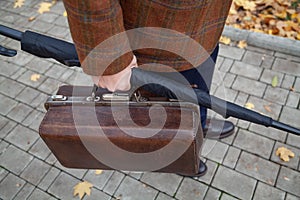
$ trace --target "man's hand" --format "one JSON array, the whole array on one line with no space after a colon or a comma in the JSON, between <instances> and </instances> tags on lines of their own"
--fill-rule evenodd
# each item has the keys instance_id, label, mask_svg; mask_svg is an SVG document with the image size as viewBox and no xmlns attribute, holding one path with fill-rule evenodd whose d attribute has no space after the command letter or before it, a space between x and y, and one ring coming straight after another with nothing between
<instances>
[{"instance_id":1,"label":"man's hand","mask_svg":"<svg viewBox=\"0 0 300 200\"><path fill-rule=\"evenodd\" d=\"M93 82L98 86L103 88L107 88L108 90L112 92L117 91L126 91L130 89L131 87L130 83L131 71L132 68L137 67L137 61L135 56L134 56L130 64L123 70L118 73L113 75L101 76L92 76Z\"/></svg>"}]
</instances>

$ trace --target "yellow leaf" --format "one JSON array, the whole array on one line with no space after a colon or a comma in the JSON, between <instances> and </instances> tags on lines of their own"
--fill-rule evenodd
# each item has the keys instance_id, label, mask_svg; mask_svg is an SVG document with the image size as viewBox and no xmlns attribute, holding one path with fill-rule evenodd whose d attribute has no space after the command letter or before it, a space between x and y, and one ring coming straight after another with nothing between
<instances>
[{"instance_id":1,"label":"yellow leaf","mask_svg":"<svg viewBox=\"0 0 300 200\"><path fill-rule=\"evenodd\" d=\"M245 107L249 109L254 109L254 107L255 107L253 103L248 102L248 103L245 104Z\"/></svg>"},{"instance_id":2,"label":"yellow leaf","mask_svg":"<svg viewBox=\"0 0 300 200\"><path fill-rule=\"evenodd\" d=\"M246 47L247 47L247 42L244 40L241 41L240 40L237 46L242 49Z\"/></svg>"},{"instance_id":3,"label":"yellow leaf","mask_svg":"<svg viewBox=\"0 0 300 200\"><path fill-rule=\"evenodd\" d=\"M219 41L222 43L227 45L230 44L231 40L231 39L225 36L221 36Z\"/></svg>"},{"instance_id":4,"label":"yellow leaf","mask_svg":"<svg viewBox=\"0 0 300 200\"><path fill-rule=\"evenodd\" d=\"M295 156L293 152L290 150L284 147L279 147L276 151L276 155L281 157L280 158L280 159L286 162L288 162L290 160L290 156L292 158Z\"/></svg>"},{"instance_id":5,"label":"yellow leaf","mask_svg":"<svg viewBox=\"0 0 300 200\"><path fill-rule=\"evenodd\" d=\"M25 0L15 0L14 7L15 8L19 8L23 6Z\"/></svg>"},{"instance_id":6,"label":"yellow leaf","mask_svg":"<svg viewBox=\"0 0 300 200\"><path fill-rule=\"evenodd\" d=\"M297 36L297 40L300 40L300 33L298 33Z\"/></svg>"},{"instance_id":7,"label":"yellow leaf","mask_svg":"<svg viewBox=\"0 0 300 200\"><path fill-rule=\"evenodd\" d=\"M278 76L275 75L272 79L272 83L271 81L272 87L276 87L278 84Z\"/></svg>"},{"instance_id":8,"label":"yellow leaf","mask_svg":"<svg viewBox=\"0 0 300 200\"><path fill-rule=\"evenodd\" d=\"M90 196L92 184L86 181L83 182L79 183L76 185L75 185L73 189L74 189L73 196L77 196L78 195L81 200L86 193L89 197Z\"/></svg>"},{"instance_id":9,"label":"yellow leaf","mask_svg":"<svg viewBox=\"0 0 300 200\"><path fill-rule=\"evenodd\" d=\"M67 13L68 12L64 11L63 16L66 17L67 17Z\"/></svg>"},{"instance_id":10,"label":"yellow leaf","mask_svg":"<svg viewBox=\"0 0 300 200\"><path fill-rule=\"evenodd\" d=\"M36 19L36 17L29 17L28 20L30 22Z\"/></svg>"},{"instance_id":11,"label":"yellow leaf","mask_svg":"<svg viewBox=\"0 0 300 200\"><path fill-rule=\"evenodd\" d=\"M95 170L95 174L97 175L102 174L103 170Z\"/></svg>"},{"instance_id":12,"label":"yellow leaf","mask_svg":"<svg viewBox=\"0 0 300 200\"><path fill-rule=\"evenodd\" d=\"M40 74L32 74L30 80L35 82L39 80L40 78Z\"/></svg>"},{"instance_id":13,"label":"yellow leaf","mask_svg":"<svg viewBox=\"0 0 300 200\"><path fill-rule=\"evenodd\" d=\"M53 4L51 3L45 2L43 2L39 4L39 8L38 11L41 15L42 14L45 12L51 11L50 10L50 9Z\"/></svg>"}]
</instances>

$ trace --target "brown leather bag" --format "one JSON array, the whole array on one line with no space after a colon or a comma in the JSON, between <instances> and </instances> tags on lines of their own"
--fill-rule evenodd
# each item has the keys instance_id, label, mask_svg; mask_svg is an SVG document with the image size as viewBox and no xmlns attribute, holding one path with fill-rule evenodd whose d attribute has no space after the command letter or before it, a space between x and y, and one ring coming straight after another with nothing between
<instances>
[{"instance_id":1,"label":"brown leather bag","mask_svg":"<svg viewBox=\"0 0 300 200\"><path fill-rule=\"evenodd\" d=\"M45 104L47 112L40 126L39 133L47 145L62 165L66 167L74 168L97 169L114 169L130 171L153 171L194 175L198 173L200 159L199 156L203 140L202 130L200 124L199 110L198 106L191 103L172 101L160 98L156 98L147 93L143 93L147 98L128 99L127 94L115 94L113 95L102 89L97 90L95 96L91 96L92 87L82 86L62 86L56 94L49 98Z\"/></svg>"}]
</instances>

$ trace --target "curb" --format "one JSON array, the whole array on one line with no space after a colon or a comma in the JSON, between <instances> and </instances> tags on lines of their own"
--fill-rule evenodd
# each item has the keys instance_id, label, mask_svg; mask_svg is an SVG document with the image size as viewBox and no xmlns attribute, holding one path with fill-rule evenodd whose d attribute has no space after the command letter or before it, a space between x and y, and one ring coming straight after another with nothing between
<instances>
[{"instance_id":1,"label":"curb","mask_svg":"<svg viewBox=\"0 0 300 200\"><path fill-rule=\"evenodd\" d=\"M249 45L262 48L287 54L295 56L300 56L300 41L298 40L294 40L277 36L270 35L262 33L252 32L247 30L243 30L235 28L229 26L225 26L222 35L226 36L235 41L245 40L247 43Z\"/></svg>"}]
</instances>

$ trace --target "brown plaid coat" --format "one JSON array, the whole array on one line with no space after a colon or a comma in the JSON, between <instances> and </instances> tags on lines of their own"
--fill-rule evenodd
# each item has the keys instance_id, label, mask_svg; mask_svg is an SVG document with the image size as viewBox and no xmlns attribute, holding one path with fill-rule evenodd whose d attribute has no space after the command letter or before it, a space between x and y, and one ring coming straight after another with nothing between
<instances>
[{"instance_id":1,"label":"brown plaid coat","mask_svg":"<svg viewBox=\"0 0 300 200\"><path fill-rule=\"evenodd\" d=\"M197 54L193 56L194 49L190 45L178 43L179 39L172 35L165 37L163 33L159 34L155 33L154 34L143 32L127 38L125 33L121 37L115 38L102 47L95 50L91 53L93 49L107 39L119 33L141 27L160 27L174 30L189 36L202 46L207 51L208 55L213 51L217 44L223 28L232 0L63 0L67 12L70 29L84 72L91 75L109 75L114 74L122 70L131 62L133 55L136 55L139 65L147 63L152 63L163 64L156 66L145 66L144 68L153 70L164 71L169 71L163 65L169 66L178 71L190 69L192 65L188 60L171 51L162 50L155 48L134 49L131 51L132 46L140 46L132 43L147 41L149 45L154 41L153 38L157 37L160 42L157 45L164 49L167 44L180 49L185 52L192 52L188 55L195 58L201 63L207 56ZM90 60L86 59L88 54Z\"/></svg>"}]
</instances>

